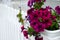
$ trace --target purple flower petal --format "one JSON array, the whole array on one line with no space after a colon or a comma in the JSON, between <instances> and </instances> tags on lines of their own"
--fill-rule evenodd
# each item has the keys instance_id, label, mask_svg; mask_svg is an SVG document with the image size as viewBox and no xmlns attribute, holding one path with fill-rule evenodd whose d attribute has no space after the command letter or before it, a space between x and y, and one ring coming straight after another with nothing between
<instances>
[{"instance_id":1,"label":"purple flower petal","mask_svg":"<svg viewBox=\"0 0 60 40\"><path fill-rule=\"evenodd\" d=\"M56 12L60 15L60 6L56 6L55 8Z\"/></svg>"},{"instance_id":2,"label":"purple flower petal","mask_svg":"<svg viewBox=\"0 0 60 40\"><path fill-rule=\"evenodd\" d=\"M28 32L27 31L23 31L24 36L27 38L28 38Z\"/></svg>"}]
</instances>

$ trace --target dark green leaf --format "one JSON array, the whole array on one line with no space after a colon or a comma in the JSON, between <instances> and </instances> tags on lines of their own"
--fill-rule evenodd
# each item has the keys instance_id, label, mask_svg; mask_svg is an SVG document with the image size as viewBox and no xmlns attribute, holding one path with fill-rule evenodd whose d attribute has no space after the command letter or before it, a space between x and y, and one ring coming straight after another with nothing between
<instances>
[{"instance_id":1,"label":"dark green leaf","mask_svg":"<svg viewBox=\"0 0 60 40\"><path fill-rule=\"evenodd\" d=\"M20 23L24 24L23 20L24 21L22 17L21 10L17 16L19 18L19 22L22 22Z\"/></svg>"},{"instance_id":2,"label":"dark green leaf","mask_svg":"<svg viewBox=\"0 0 60 40\"><path fill-rule=\"evenodd\" d=\"M55 30L59 29L58 23L57 22L53 22L51 26L48 28L46 29L51 30Z\"/></svg>"},{"instance_id":3,"label":"dark green leaf","mask_svg":"<svg viewBox=\"0 0 60 40\"><path fill-rule=\"evenodd\" d=\"M29 27L28 30L29 35L32 36L33 31L34 32L33 28Z\"/></svg>"},{"instance_id":4,"label":"dark green leaf","mask_svg":"<svg viewBox=\"0 0 60 40\"><path fill-rule=\"evenodd\" d=\"M45 2L37 2L32 6L36 9L40 9L44 3Z\"/></svg>"},{"instance_id":5,"label":"dark green leaf","mask_svg":"<svg viewBox=\"0 0 60 40\"><path fill-rule=\"evenodd\" d=\"M56 13L53 9L52 11L52 15L56 16Z\"/></svg>"}]
</instances>

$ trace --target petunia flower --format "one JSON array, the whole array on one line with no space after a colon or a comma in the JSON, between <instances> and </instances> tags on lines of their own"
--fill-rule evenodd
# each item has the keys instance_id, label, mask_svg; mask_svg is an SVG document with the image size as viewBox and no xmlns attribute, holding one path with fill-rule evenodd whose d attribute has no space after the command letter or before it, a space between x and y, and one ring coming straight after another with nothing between
<instances>
[{"instance_id":1,"label":"petunia flower","mask_svg":"<svg viewBox=\"0 0 60 40\"><path fill-rule=\"evenodd\" d=\"M51 12L47 10L49 9L44 8L41 8L39 12L39 16L43 18L43 19L47 19L51 17Z\"/></svg>"},{"instance_id":2,"label":"petunia flower","mask_svg":"<svg viewBox=\"0 0 60 40\"><path fill-rule=\"evenodd\" d=\"M59 16L60 14L60 6L56 6L55 9L58 14Z\"/></svg>"},{"instance_id":3,"label":"petunia flower","mask_svg":"<svg viewBox=\"0 0 60 40\"><path fill-rule=\"evenodd\" d=\"M43 24L38 21L35 20L30 23L30 24L33 29L37 32L45 31L44 30Z\"/></svg>"},{"instance_id":4,"label":"petunia flower","mask_svg":"<svg viewBox=\"0 0 60 40\"><path fill-rule=\"evenodd\" d=\"M52 20L48 19L45 19L43 22L44 25L45 23L45 28L47 28L51 26L52 24Z\"/></svg>"},{"instance_id":5,"label":"petunia flower","mask_svg":"<svg viewBox=\"0 0 60 40\"><path fill-rule=\"evenodd\" d=\"M46 6L46 9L53 9L49 6Z\"/></svg>"},{"instance_id":6,"label":"petunia flower","mask_svg":"<svg viewBox=\"0 0 60 40\"><path fill-rule=\"evenodd\" d=\"M52 14L51 19L54 21L56 21L56 16L53 16Z\"/></svg>"},{"instance_id":7,"label":"petunia flower","mask_svg":"<svg viewBox=\"0 0 60 40\"><path fill-rule=\"evenodd\" d=\"M30 15L30 20L38 20L38 15L36 13L32 13L34 14Z\"/></svg>"},{"instance_id":8,"label":"petunia flower","mask_svg":"<svg viewBox=\"0 0 60 40\"><path fill-rule=\"evenodd\" d=\"M27 31L23 31L24 36L27 38L28 38L28 32Z\"/></svg>"},{"instance_id":9,"label":"petunia flower","mask_svg":"<svg viewBox=\"0 0 60 40\"><path fill-rule=\"evenodd\" d=\"M45 2L47 0L29 0L28 2L28 6L31 7L33 6L35 2Z\"/></svg>"},{"instance_id":10,"label":"petunia flower","mask_svg":"<svg viewBox=\"0 0 60 40\"><path fill-rule=\"evenodd\" d=\"M35 1L36 0L29 0L28 2L28 6L31 7L32 7L32 6Z\"/></svg>"},{"instance_id":11,"label":"petunia flower","mask_svg":"<svg viewBox=\"0 0 60 40\"><path fill-rule=\"evenodd\" d=\"M32 8L27 11L27 15L31 15L34 11L34 8Z\"/></svg>"},{"instance_id":12,"label":"petunia flower","mask_svg":"<svg viewBox=\"0 0 60 40\"><path fill-rule=\"evenodd\" d=\"M23 25L21 28L22 31L25 29Z\"/></svg>"},{"instance_id":13,"label":"petunia flower","mask_svg":"<svg viewBox=\"0 0 60 40\"><path fill-rule=\"evenodd\" d=\"M32 28L33 26L33 28L40 23L39 22L38 20L37 20L32 20L30 24Z\"/></svg>"}]
</instances>

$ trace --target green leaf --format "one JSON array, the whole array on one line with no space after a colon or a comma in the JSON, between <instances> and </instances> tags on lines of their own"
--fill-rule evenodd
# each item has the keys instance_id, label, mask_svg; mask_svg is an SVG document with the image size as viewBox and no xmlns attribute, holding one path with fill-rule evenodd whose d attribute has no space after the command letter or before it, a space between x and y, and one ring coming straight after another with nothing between
<instances>
[{"instance_id":1,"label":"green leaf","mask_svg":"<svg viewBox=\"0 0 60 40\"><path fill-rule=\"evenodd\" d=\"M30 36L34 35L32 36L36 36L38 33L31 27L28 28L28 33Z\"/></svg>"},{"instance_id":2,"label":"green leaf","mask_svg":"<svg viewBox=\"0 0 60 40\"><path fill-rule=\"evenodd\" d=\"M56 29L60 28L59 27L57 22L55 26L56 26Z\"/></svg>"},{"instance_id":3,"label":"green leaf","mask_svg":"<svg viewBox=\"0 0 60 40\"><path fill-rule=\"evenodd\" d=\"M23 25L24 23L24 21L22 17L21 10L17 15L18 19L19 17L19 23L20 21Z\"/></svg>"},{"instance_id":4,"label":"green leaf","mask_svg":"<svg viewBox=\"0 0 60 40\"><path fill-rule=\"evenodd\" d=\"M37 2L32 6L36 9L40 9L44 3L45 2Z\"/></svg>"},{"instance_id":5,"label":"green leaf","mask_svg":"<svg viewBox=\"0 0 60 40\"><path fill-rule=\"evenodd\" d=\"M56 13L53 9L52 11L52 15L56 16Z\"/></svg>"},{"instance_id":6,"label":"green leaf","mask_svg":"<svg viewBox=\"0 0 60 40\"><path fill-rule=\"evenodd\" d=\"M60 16L58 14L57 17L57 22L60 22Z\"/></svg>"},{"instance_id":7,"label":"green leaf","mask_svg":"<svg viewBox=\"0 0 60 40\"><path fill-rule=\"evenodd\" d=\"M51 30L55 30L59 29L58 23L57 22L53 22L51 26L48 28L46 29Z\"/></svg>"},{"instance_id":8,"label":"green leaf","mask_svg":"<svg viewBox=\"0 0 60 40\"><path fill-rule=\"evenodd\" d=\"M29 35L32 36L32 34L34 31L32 27L29 27L28 30Z\"/></svg>"}]
</instances>

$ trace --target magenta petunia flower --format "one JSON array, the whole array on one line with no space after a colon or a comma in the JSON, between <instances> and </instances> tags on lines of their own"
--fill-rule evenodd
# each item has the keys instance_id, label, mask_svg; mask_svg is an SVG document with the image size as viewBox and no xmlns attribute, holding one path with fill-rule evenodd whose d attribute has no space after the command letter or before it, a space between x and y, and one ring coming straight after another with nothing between
<instances>
[{"instance_id":1,"label":"magenta petunia flower","mask_svg":"<svg viewBox=\"0 0 60 40\"><path fill-rule=\"evenodd\" d=\"M21 28L22 31L25 29L23 25Z\"/></svg>"},{"instance_id":2,"label":"magenta petunia flower","mask_svg":"<svg viewBox=\"0 0 60 40\"><path fill-rule=\"evenodd\" d=\"M30 24L33 29L37 32L41 31L38 29L38 27L39 21L35 20L33 20Z\"/></svg>"},{"instance_id":3,"label":"magenta petunia flower","mask_svg":"<svg viewBox=\"0 0 60 40\"><path fill-rule=\"evenodd\" d=\"M34 29L35 27L36 26L40 23L38 20L32 20L30 24Z\"/></svg>"},{"instance_id":4,"label":"magenta petunia flower","mask_svg":"<svg viewBox=\"0 0 60 40\"><path fill-rule=\"evenodd\" d=\"M43 24L36 20L35 20L30 23L30 24L33 29L37 32L45 31L44 30Z\"/></svg>"},{"instance_id":5,"label":"magenta petunia flower","mask_svg":"<svg viewBox=\"0 0 60 40\"><path fill-rule=\"evenodd\" d=\"M33 15L28 15L30 16L30 20L38 20L38 15L35 13L31 14Z\"/></svg>"},{"instance_id":6,"label":"magenta petunia flower","mask_svg":"<svg viewBox=\"0 0 60 40\"><path fill-rule=\"evenodd\" d=\"M43 29L42 25L36 25L35 27L34 25L34 30L37 32L41 32L45 30Z\"/></svg>"},{"instance_id":7,"label":"magenta petunia flower","mask_svg":"<svg viewBox=\"0 0 60 40\"><path fill-rule=\"evenodd\" d=\"M47 28L51 26L52 24L52 20L48 19L45 19L43 22L44 25L45 23L45 28Z\"/></svg>"},{"instance_id":8,"label":"magenta petunia flower","mask_svg":"<svg viewBox=\"0 0 60 40\"><path fill-rule=\"evenodd\" d=\"M49 6L46 6L46 9L50 9L48 10L53 9Z\"/></svg>"},{"instance_id":9,"label":"magenta petunia flower","mask_svg":"<svg viewBox=\"0 0 60 40\"><path fill-rule=\"evenodd\" d=\"M43 24L41 23L37 25L38 32L43 32L44 30Z\"/></svg>"},{"instance_id":10,"label":"magenta petunia flower","mask_svg":"<svg viewBox=\"0 0 60 40\"><path fill-rule=\"evenodd\" d=\"M56 6L58 7L55 7L55 9L59 16L60 14L60 6Z\"/></svg>"},{"instance_id":11,"label":"magenta petunia flower","mask_svg":"<svg viewBox=\"0 0 60 40\"><path fill-rule=\"evenodd\" d=\"M28 6L31 7L32 7L33 3L35 3L35 0L29 0L28 2Z\"/></svg>"},{"instance_id":12,"label":"magenta petunia flower","mask_svg":"<svg viewBox=\"0 0 60 40\"><path fill-rule=\"evenodd\" d=\"M34 2L34 0L29 0L28 2L28 6L31 7L32 7L32 6Z\"/></svg>"},{"instance_id":13,"label":"magenta petunia flower","mask_svg":"<svg viewBox=\"0 0 60 40\"><path fill-rule=\"evenodd\" d=\"M43 11L41 10L40 9L38 13L37 13L39 17L42 17L43 15Z\"/></svg>"},{"instance_id":14,"label":"magenta petunia flower","mask_svg":"<svg viewBox=\"0 0 60 40\"><path fill-rule=\"evenodd\" d=\"M28 13L30 24L30 25L36 32L40 32L45 30L43 29L50 27L52 24L52 20L50 19L55 18L54 19L56 18L54 16L50 16L52 15L51 12L52 11L47 10L50 8L42 8L39 10L35 9L37 10L31 9L29 10ZM51 17L52 17L53 18L51 18Z\"/></svg>"},{"instance_id":15,"label":"magenta petunia flower","mask_svg":"<svg viewBox=\"0 0 60 40\"><path fill-rule=\"evenodd\" d=\"M32 8L27 11L27 15L29 15L33 14L34 10L34 8Z\"/></svg>"},{"instance_id":16,"label":"magenta petunia flower","mask_svg":"<svg viewBox=\"0 0 60 40\"><path fill-rule=\"evenodd\" d=\"M28 32L27 31L23 31L24 36L27 38L28 38Z\"/></svg>"},{"instance_id":17,"label":"magenta petunia flower","mask_svg":"<svg viewBox=\"0 0 60 40\"><path fill-rule=\"evenodd\" d=\"M53 16L52 14L51 19L54 21L56 21L56 16Z\"/></svg>"},{"instance_id":18,"label":"magenta petunia flower","mask_svg":"<svg viewBox=\"0 0 60 40\"><path fill-rule=\"evenodd\" d=\"M42 19L47 19L51 17L51 12L47 10L49 9L44 8L41 8L39 12L40 12L39 15Z\"/></svg>"},{"instance_id":19,"label":"magenta petunia flower","mask_svg":"<svg viewBox=\"0 0 60 40\"><path fill-rule=\"evenodd\" d=\"M29 11L28 9L27 15L28 13L29 20L38 20L39 16L38 18L38 10L30 9Z\"/></svg>"},{"instance_id":20,"label":"magenta petunia flower","mask_svg":"<svg viewBox=\"0 0 60 40\"><path fill-rule=\"evenodd\" d=\"M28 6L31 7L32 7L35 2L43 2L41 1L45 2L47 0L29 0L28 2Z\"/></svg>"}]
</instances>

